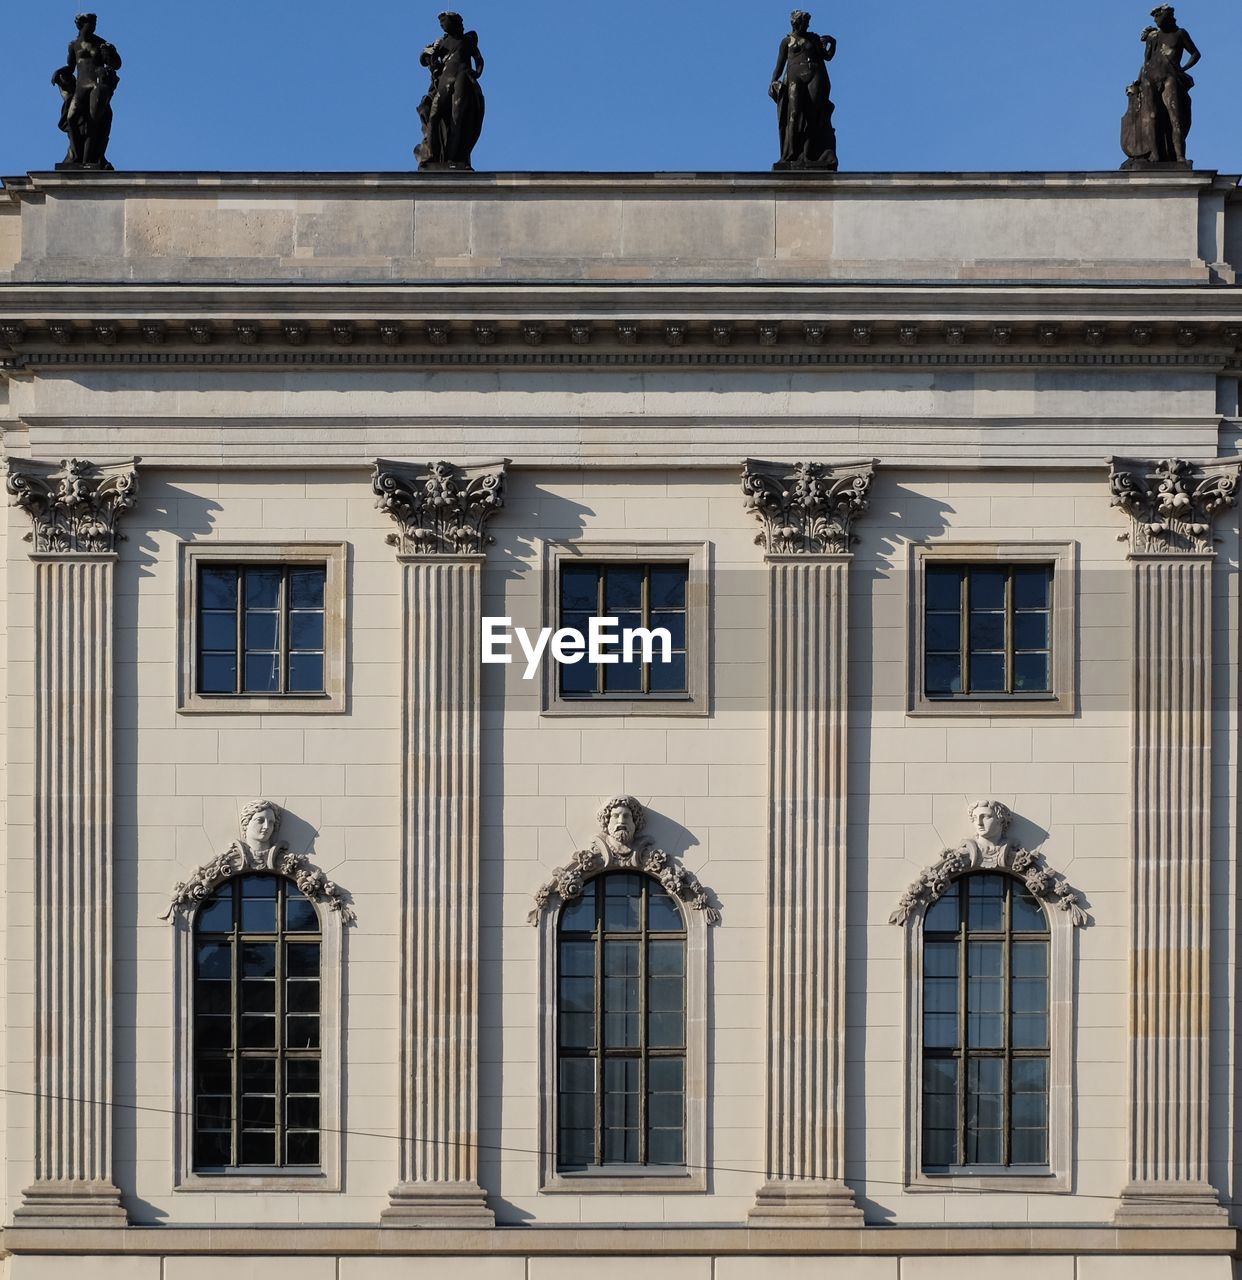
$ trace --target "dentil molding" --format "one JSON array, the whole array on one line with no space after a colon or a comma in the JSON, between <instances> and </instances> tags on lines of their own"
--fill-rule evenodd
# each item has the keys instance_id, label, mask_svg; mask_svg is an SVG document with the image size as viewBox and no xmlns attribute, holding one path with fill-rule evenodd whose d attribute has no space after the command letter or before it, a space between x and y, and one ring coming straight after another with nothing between
<instances>
[{"instance_id":1,"label":"dentil molding","mask_svg":"<svg viewBox=\"0 0 1242 1280\"><path fill-rule=\"evenodd\" d=\"M600 833L587 849L577 851L536 893L528 922L536 926L543 913L556 904L570 902L580 897L588 880L602 872L614 870L636 870L654 876L669 894L704 914L708 925L719 924L721 914L714 895L672 855L657 848L651 840L639 837L646 821L646 809L634 796L621 795L608 799L596 813Z\"/></svg>"},{"instance_id":2,"label":"dentil molding","mask_svg":"<svg viewBox=\"0 0 1242 1280\"><path fill-rule=\"evenodd\" d=\"M875 463L870 461L831 466L818 463L799 462L791 469L788 464L747 460L743 465L742 485L747 507L764 527L754 540L770 555L845 554L853 543L852 526L854 519L866 511Z\"/></svg>"},{"instance_id":3,"label":"dentil molding","mask_svg":"<svg viewBox=\"0 0 1242 1280\"><path fill-rule=\"evenodd\" d=\"M1236 505L1242 461L1236 458L1196 465L1180 459L1148 460L1112 458L1110 465L1112 505L1121 508L1131 519L1131 531L1120 536L1129 539L1132 552L1142 554L1204 554L1212 551L1212 524L1218 513Z\"/></svg>"},{"instance_id":4,"label":"dentil molding","mask_svg":"<svg viewBox=\"0 0 1242 1280\"><path fill-rule=\"evenodd\" d=\"M188 915L230 877L249 872L278 874L292 880L305 896L339 914L345 925L356 923L356 914L342 889L311 863L305 854L291 852L286 843L274 841L284 810L272 802L260 800L246 807L241 816L242 840L234 842L221 854L196 869L188 880L175 886L171 903L161 919L167 921Z\"/></svg>"},{"instance_id":5,"label":"dentil molding","mask_svg":"<svg viewBox=\"0 0 1242 1280\"><path fill-rule=\"evenodd\" d=\"M968 811L976 833L954 848L943 851L935 863L923 870L902 896L890 919L890 924L903 925L920 906L925 909L942 897L956 879L972 871L993 870L1009 871L1022 879L1030 893L1045 905L1066 912L1074 926L1085 926L1090 919L1081 902L1081 895L1058 873L1048 866L1042 854L1030 852L1004 838L1013 817L1007 806L995 800L982 800L971 805Z\"/></svg>"},{"instance_id":6,"label":"dentil molding","mask_svg":"<svg viewBox=\"0 0 1242 1280\"><path fill-rule=\"evenodd\" d=\"M373 489L377 497L376 507L394 518L399 530L388 535L386 541L402 554L423 556L480 554L491 539L486 533L487 522L504 504L507 461L464 468L442 461L422 467L379 459L373 472Z\"/></svg>"},{"instance_id":7,"label":"dentil molding","mask_svg":"<svg viewBox=\"0 0 1242 1280\"><path fill-rule=\"evenodd\" d=\"M31 517L34 527L26 537L37 554L114 553L123 536L118 529L119 517L135 504L138 492L137 457L130 462L100 465L77 459L62 461L58 467L29 460L9 459L6 487L14 502Z\"/></svg>"}]
</instances>

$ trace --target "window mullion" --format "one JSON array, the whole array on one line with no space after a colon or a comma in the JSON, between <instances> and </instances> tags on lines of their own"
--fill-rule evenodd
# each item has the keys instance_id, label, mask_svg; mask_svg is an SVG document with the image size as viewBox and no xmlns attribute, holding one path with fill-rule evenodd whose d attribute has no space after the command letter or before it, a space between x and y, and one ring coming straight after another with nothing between
<instances>
[{"instance_id":1,"label":"window mullion","mask_svg":"<svg viewBox=\"0 0 1242 1280\"><path fill-rule=\"evenodd\" d=\"M279 666L279 690L282 695L288 693L289 677L289 621L290 599L290 571L286 565L281 572L278 618L278 626L279 630L276 644Z\"/></svg>"},{"instance_id":2,"label":"window mullion","mask_svg":"<svg viewBox=\"0 0 1242 1280\"><path fill-rule=\"evenodd\" d=\"M640 917L639 1034L639 1163L645 1167L648 1163L647 1088L648 1069L647 1014L649 1006L648 981L649 983L647 914L650 880L644 875L641 879Z\"/></svg>"},{"instance_id":3,"label":"window mullion","mask_svg":"<svg viewBox=\"0 0 1242 1280\"><path fill-rule=\"evenodd\" d=\"M241 1050L240 995L241 935L240 929L241 909L240 881L234 881L232 885L233 909L231 948L230 1012L231 1054L232 1125L231 1162L233 1166L240 1164L241 1152Z\"/></svg>"},{"instance_id":4,"label":"window mullion","mask_svg":"<svg viewBox=\"0 0 1242 1280\"><path fill-rule=\"evenodd\" d=\"M595 1094L595 1165L603 1166L605 1148L604 1129L605 1047L604 964L605 948L603 885L600 881L595 896L596 918L594 939L596 951L595 980L596 984L595 1001L596 1012L595 1031L596 1087Z\"/></svg>"},{"instance_id":5,"label":"window mullion","mask_svg":"<svg viewBox=\"0 0 1242 1280\"><path fill-rule=\"evenodd\" d=\"M970 642L970 608L971 598L970 585L971 571L968 566L963 568L959 599L960 617L959 635L962 669L961 673L962 693L967 694L971 693L970 671L971 665Z\"/></svg>"},{"instance_id":6,"label":"window mullion","mask_svg":"<svg viewBox=\"0 0 1242 1280\"><path fill-rule=\"evenodd\" d=\"M962 880L960 898L959 947L959 1021L958 1136L957 1160L959 1164L965 1164L967 1155L968 1084L969 1065L968 1046L968 919L969 899L968 881Z\"/></svg>"},{"instance_id":7,"label":"window mullion","mask_svg":"<svg viewBox=\"0 0 1242 1280\"><path fill-rule=\"evenodd\" d=\"M598 572L597 589L597 602L596 615L601 618L605 617L606 583L607 568L601 567ZM596 693L601 696L605 694L606 690L605 674L606 670L605 664L600 663L595 666ZM602 930L602 913L600 918Z\"/></svg>"},{"instance_id":8,"label":"window mullion","mask_svg":"<svg viewBox=\"0 0 1242 1280\"><path fill-rule=\"evenodd\" d=\"M286 885L283 877L277 877L276 913L275 998L276 1024L275 1028L274 1105L274 1164L279 1167L285 1165L284 1121L285 1103L285 1061L287 1048L285 1006L285 953L283 929Z\"/></svg>"},{"instance_id":9,"label":"window mullion","mask_svg":"<svg viewBox=\"0 0 1242 1280\"><path fill-rule=\"evenodd\" d=\"M1002 1043L1004 1050L1002 1085L1002 1165L1009 1168L1012 1162L1011 1139L1012 1102L1011 1088L1012 1072L1011 1006L1012 1002L1012 948L1013 942L1012 919L1012 881L1005 876L1005 894L1003 912L1005 938L1002 948L1003 966L1002 981L1003 997L1002 1002L1003 1012Z\"/></svg>"},{"instance_id":10,"label":"window mullion","mask_svg":"<svg viewBox=\"0 0 1242 1280\"><path fill-rule=\"evenodd\" d=\"M245 570L239 567L236 572L236 656L235 693L240 694L246 692L245 677L245 632L244 623L245 613L244 604L246 585L246 577Z\"/></svg>"},{"instance_id":11,"label":"window mullion","mask_svg":"<svg viewBox=\"0 0 1242 1280\"><path fill-rule=\"evenodd\" d=\"M1005 644L1005 685L1006 693L1012 695L1015 691L1015 633L1016 627L1014 609L1014 571L1011 566L1006 572L1004 614Z\"/></svg>"}]
</instances>

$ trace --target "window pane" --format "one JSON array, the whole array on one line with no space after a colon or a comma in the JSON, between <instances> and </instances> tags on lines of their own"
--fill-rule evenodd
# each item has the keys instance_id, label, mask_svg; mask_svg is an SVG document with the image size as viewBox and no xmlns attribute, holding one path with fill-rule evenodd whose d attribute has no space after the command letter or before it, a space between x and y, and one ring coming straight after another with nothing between
<instances>
[{"instance_id":1,"label":"window pane","mask_svg":"<svg viewBox=\"0 0 1242 1280\"><path fill-rule=\"evenodd\" d=\"M245 616L245 645L248 650L275 650L278 646L279 615L275 613L265 613L248 612Z\"/></svg>"},{"instance_id":2,"label":"window pane","mask_svg":"<svg viewBox=\"0 0 1242 1280\"><path fill-rule=\"evenodd\" d=\"M1049 646L1049 614L1040 612L1019 613L1015 614L1014 625L1015 648L1019 650L1046 650Z\"/></svg>"},{"instance_id":3,"label":"window pane","mask_svg":"<svg viewBox=\"0 0 1242 1280\"><path fill-rule=\"evenodd\" d=\"M671 661L667 663L658 660L658 650L657 659L650 667L650 687L653 692L683 692L687 690L686 662L686 654L674 654Z\"/></svg>"},{"instance_id":4,"label":"window pane","mask_svg":"<svg viewBox=\"0 0 1242 1280\"><path fill-rule=\"evenodd\" d=\"M310 977L319 975L319 943L288 943L286 949L286 975L292 977Z\"/></svg>"},{"instance_id":5,"label":"window pane","mask_svg":"<svg viewBox=\"0 0 1242 1280\"><path fill-rule=\"evenodd\" d=\"M997 875L977 875L969 877L965 882L968 902L968 927L970 932L1000 932L1004 927L1004 901L1008 878Z\"/></svg>"},{"instance_id":6,"label":"window pane","mask_svg":"<svg viewBox=\"0 0 1242 1280\"><path fill-rule=\"evenodd\" d=\"M295 612L290 615L290 648L294 650L322 650L324 646L324 614L316 612Z\"/></svg>"},{"instance_id":7,"label":"window pane","mask_svg":"<svg viewBox=\"0 0 1242 1280\"><path fill-rule=\"evenodd\" d=\"M302 1013L317 1014L319 1010L320 987L317 980L305 979L290 979L286 985L286 1008L291 1013Z\"/></svg>"},{"instance_id":8,"label":"window pane","mask_svg":"<svg viewBox=\"0 0 1242 1280\"><path fill-rule=\"evenodd\" d=\"M232 985L230 981L212 980L198 980L195 989L196 1011L200 1014L232 1014Z\"/></svg>"},{"instance_id":9,"label":"window pane","mask_svg":"<svg viewBox=\"0 0 1242 1280\"><path fill-rule=\"evenodd\" d=\"M269 1166L275 1164L275 1134L269 1131L243 1130L241 1137L241 1165Z\"/></svg>"},{"instance_id":10,"label":"window pane","mask_svg":"<svg viewBox=\"0 0 1242 1280\"><path fill-rule=\"evenodd\" d=\"M1005 662L1003 654L986 654L980 655L972 654L970 661L970 684L972 692L1003 692L1005 688Z\"/></svg>"},{"instance_id":11,"label":"window pane","mask_svg":"<svg viewBox=\"0 0 1242 1280\"><path fill-rule=\"evenodd\" d=\"M928 652L959 652L961 648L961 619L958 613L928 614L926 619L925 646Z\"/></svg>"},{"instance_id":12,"label":"window pane","mask_svg":"<svg viewBox=\"0 0 1242 1280\"><path fill-rule=\"evenodd\" d=\"M960 922L959 907L959 891L956 882L935 902L927 908L924 920L924 932L947 932L954 933L958 930Z\"/></svg>"},{"instance_id":13,"label":"window pane","mask_svg":"<svg viewBox=\"0 0 1242 1280\"><path fill-rule=\"evenodd\" d=\"M570 663L558 664L562 696L586 696L596 693L599 669L583 660Z\"/></svg>"},{"instance_id":14,"label":"window pane","mask_svg":"<svg viewBox=\"0 0 1242 1280\"><path fill-rule=\"evenodd\" d=\"M319 1093L320 1065L317 1059L296 1058L289 1060L286 1066L286 1088L291 1093Z\"/></svg>"},{"instance_id":15,"label":"window pane","mask_svg":"<svg viewBox=\"0 0 1242 1280\"><path fill-rule=\"evenodd\" d=\"M325 603L326 569L320 567L289 570L290 597L290 606L296 609L324 609Z\"/></svg>"},{"instance_id":16,"label":"window pane","mask_svg":"<svg viewBox=\"0 0 1242 1280\"><path fill-rule=\"evenodd\" d=\"M1015 656L1014 664L1015 676L1015 690L1023 692L1050 692L1049 659L1047 654L1021 653Z\"/></svg>"},{"instance_id":17,"label":"window pane","mask_svg":"<svg viewBox=\"0 0 1242 1280\"><path fill-rule=\"evenodd\" d=\"M999 942L970 943L968 948L967 1017L967 1041L970 1048L1002 1048L1004 1044L1004 994L1002 972L1004 944Z\"/></svg>"},{"instance_id":18,"label":"window pane","mask_svg":"<svg viewBox=\"0 0 1242 1280\"><path fill-rule=\"evenodd\" d=\"M233 1043L232 1034L233 1029L231 1016L213 1016L199 1015L195 1021L196 1047L202 1051L214 1050L219 1051L230 1049Z\"/></svg>"},{"instance_id":19,"label":"window pane","mask_svg":"<svg viewBox=\"0 0 1242 1280\"><path fill-rule=\"evenodd\" d=\"M561 1167L583 1167L595 1163L595 1061L590 1059L563 1059L560 1064L558 1108L559 1147L558 1162Z\"/></svg>"},{"instance_id":20,"label":"window pane","mask_svg":"<svg viewBox=\"0 0 1242 1280\"><path fill-rule=\"evenodd\" d=\"M972 1164L1000 1164L1003 1160L1003 1061L997 1057L969 1060L967 1072L966 1129L966 1162Z\"/></svg>"},{"instance_id":21,"label":"window pane","mask_svg":"<svg viewBox=\"0 0 1242 1280\"><path fill-rule=\"evenodd\" d=\"M241 983L240 1011L247 1013L274 1013L276 1005L276 985L274 981L266 979L248 979Z\"/></svg>"},{"instance_id":22,"label":"window pane","mask_svg":"<svg viewBox=\"0 0 1242 1280\"><path fill-rule=\"evenodd\" d=\"M1048 942L1021 941L1013 944L1013 968L1015 977L1022 978L1046 977L1048 970Z\"/></svg>"},{"instance_id":23,"label":"window pane","mask_svg":"<svg viewBox=\"0 0 1242 1280\"><path fill-rule=\"evenodd\" d=\"M635 1059L607 1059L604 1065L604 1163L637 1163L641 1160L640 1125L640 1063Z\"/></svg>"},{"instance_id":24,"label":"window pane","mask_svg":"<svg viewBox=\"0 0 1242 1280\"><path fill-rule=\"evenodd\" d=\"M640 1020L639 944L635 942L606 942L604 949L604 1044L611 1048L637 1048L639 1044Z\"/></svg>"},{"instance_id":25,"label":"window pane","mask_svg":"<svg viewBox=\"0 0 1242 1280\"><path fill-rule=\"evenodd\" d=\"M660 977L670 976L680 978L684 973L685 965L684 960L685 944L680 940L674 941L653 941L649 943L649 970L653 981Z\"/></svg>"},{"instance_id":26,"label":"window pane","mask_svg":"<svg viewBox=\"0 0 1242 1280\"><path fill-rule=\"evenodd\" d=\"M940 655L928 654L925 661L925 671L926 691L928 695L941 695L962 692L962 669L960 656L956 654L948 655Z\"/></svg>"},{"instance_id":27,"label":"window pane","mask_svg":"<svg viewBox=\"0 0 1242 1280\"><path fill-rule=\"evenodd\" d=\"M970 617L969 639L972 652L980 650L1003 650L1005 645L1005 614L998 612L973 612Z\"/></svg>"},{"instance_id":28,"label":"window pane","mask_svg":"<svg viewBox=\"0 0 1242 1280\"><path fill-rule=\"evenodd\" d=\"M246 609L274 609L280 606L280 589L283 572L280 568L263 567L245 569L245 588L244 603Z\"/></svg>"},{"instance_id":29,"label":"window pane","mask_svg":"<svg viewBox=\"0 0 1242 1280\"><path fill-rule=\"evenodd\" d=\"M1016 567L1013 572L1013 593L1014 607L1018 609L1047 609L1050 605L1050 590L1052 570L1050 566Z\"/></svg>"},{"instance_id":30,"label":"window pane","mask_svg":"<svg viewBox=\"0 0 1242 1280\"><path fill-rule=\"evenodd\" d=\"M957 1150L957 1081L958 1063L951 1059L925 1059L923 1065L923 1114L922 1118L923 1164L930 1167L945 1167L958 1163Z\"/></svg>"},{"instance_id":31,"label":"window pane","mask_svg":"<svg viewBox=\"0 0 1242 1280\"><path fill-rule=\"evenodd\" d=\"M641 916L643 877L626 874L615 874L604 877L604 928L610 932L638 932L641 925Z\"/></svg>"},{"instance_id":32,"label":"window pane","mask_svg":"<svg viewBox=\"0 0 1242 1280\"><path fill-rule=\"evenodd\" d=\"M313 904L299 892L289 887L286 903L286 929L291 932L318 932L319 924L317 913Z\"/></svg>"},{"instance_id":33,"label":"window pane","mask_svg":"<svg viewBox=\"0 0 1242 1280\"><path fill-rule=\"evenodd\" d=\"M561 581L561 606L562 614L569 611L580 611L592 614L596 613L598 606L598 594L599 570L593 567L566 566L562 568Z\"/></svg>"},{"instance_id":34,"label":"window pane","mask_svg":"<svg viewBox=\"0 0 1242 1280\"><path fill-rule=\"evenodd\" d=\"M241 1047L247 1049L272 1049L276 1047L277 1025L275 1015L243 1015L240 1020L241 1038Z\"/></svg>"},{"instance_id":35,"label":"window pane","mask_svg":"<svg viewBox=\"0 0 1242 1280\"><path fill-rule=\"evenodd\" d=\"M304 1129L317 1129L319 1124L319 1098L314 1096L297 1096L286 1099L286 1125L291 1128Z\"/></svg>"},{"instance_id":36,"label":"window pane","mask_svg":"<svg viewBox=\"0 0 1242 1280\"><path fill-rule=\"evenodd\" d=\"M1016 883L1012 886L1012 902L1011 907L1012 927L1015 933L1040 932L1047 932L1048 924L1043 909L1024 884Z\"/></svg>"},{"instance_id":37,"label":"window pane","mask_svg":"<svg viewBox=\"0 0 1242 1280\"><path fill-rule=\"evenodd\" d=\"M235 653L237 645L237 619L235 613L205 612L201 618L199 638L201 650L206 651L223 651L230 654Z\"/></svg>"},{"instance_id":38,"label":"window pane","mask_svg":"<svg viewBox=\"0 0 1242 1280\"><path fill-rule=\"evenodd\" d=\"M594 929L596 917L596 884L592 881L585 885L579 898L572 900L565 904L562 910L560 927L563 932L589 932Z\"/></svg>"},{"instance_id":39,"label":"window pane","mask_svg":"<svg viewBox=\"0 0 1242 1280\"><path fill-rule=\"evenodd\" d=\"M233 893L231 884L227 884L203 904L196 917L195 928L199 933L230 932L233 924Z\"/></svg>"},{"instance_id":40,"label":"window pane","mask_svg":"<svg viewBox=\"0 0 1242 1280\"><path fill-rule=\"evenodd\" d=\"M200 605L201 609L235 611L237 603L237 571L232 568L211 568L203 566L200 570Z\"/></svg>"},{"instance_id":41,"label":"window pane","mask_svg":"<svg viewBox=\"0 0 1242 1280\"><path fill-rule=\"evenodd\" d=\"M681 932L685 927L680 910L670 895L660 887L653 883L649 885L648 906L648 929L652 932Z\"/></svg>"},{"instance_id":42,"label":"window pane","mask_svg":"<svg viewBox=\"0 0 1242 1280\"><path fill-rule=\"evenodd\" d=\"M987 568L975 567L970 569L970 606L972 610L987 610L1004 609L1006 582L1009 572L1004 568Z\"/></svg>"},{"instance_id":43,"label":"window pane","mask_svg":"<svg viewBox=\"0 0 1242 1280\"><path fill-rule=\"evenodd\" d=\"M215 1132L207 1132L199 1131L195 1138L195 1165L201 1168L215 1168L227 1166L231 1163L231 1133L227 1131Z\"/></svg>"},{"instance_id":44,"label":"window pane","mask_svg":"<svg viewBox=\"0 0 1242 1280\"><path fill-rule=\"evenodd\" d=\"M298 1166L317 1166L319 1162L319 1132L294 1131L288 1133L286 1138L287 1164Z\"/></svg>"},{"instance_id":45,"label":"window pane","mask_svg":"<svg viewBox=\"0 0 1242 1280\"><path fill-rule=\"evenodd\" d=\"M637 660L604 667L605 691L611 693L641 693L643 665Z\"/></svg>"},{"instance_id":46,"label":"window pane","mask_svg":"<svg viewBox=\"0 0 1242 1280\"><path fill-rule=\"evenodd\" d=\"M199 943L196 955L196 975L201 978L213 978L230 979L232 975L232 945L226 942L220 943Z\"/></svg>"},{"instance_id":47,"label":"window pane","mask_svg":"<svg viewBox=\"0 0 1242 1280\"><path fill-rule=\"evenodd\" d=\"M286 1017L286 1046L290 1049L318 1049L320 1044L319 1017L301 1015Z\"/></svg>"},{"instance_id":48,"label":"window pane","mask_svg":"<svg viewBox=\"0 0 1242 1280\"><path fill-rule=\"evenodd\" d=\"M272 943L244 943L242 950L242 975L248 977L261 977L274 978L276 970L276 946ZM270 904L260 902L243 904L243 915L250 906L256 907L270 905L273 909L274 918L274 903Z\"/></svg>"},{"instance_id":49,"label":"window pane","mask_svg":"<svg viewBox=\"0 0 1242 1280\"><path fill-rule=\"evenodd\" d=\"M670 649L675 650L684 650L686 646L686 613L653 612L649 624L650 630L664 629L670 633ZM653 642L653 651L658 658L664 647L658 642Z\"/></svg>"},{"instance_id":50,"label":"window pane","mask_svg":"<svg viewBox=\"0 0 1242 1280\"><path fill-rule=\"evenodd\" d=\"M677 566L653 566L650 571L650 605L653 610L663 608L686 609L686 590L688 575L688 565Z\"/></svg>"},{"instance_id":51,"label":"window pane","mask_svg":"<svg viewBox=\"0 0 1242 1280\"><path fill-rule=\"evenodd\" d=\"M240 1070L241 1074L241 1086L244 1093L275 1093L276 1065L274 1058L267 1057L242 1059Z\"/></svg>"},{"instance_id":52,"label":"window pane","mask_svg":"<svg viewBox=\"0 0 1242 1280\"><path fill-rule=\"evenodd\" d=\"M203 654L200 663L200 693L223 693L230 694L236 692L237 682L237 661L235 655Z\"/></svg>"},{"instance_id":53,"label":"window pane","mask_svg":"<svg viewBox=\"0 0 1242 1280\"><path fill-rule=\"evenodd\" d=\"M635 611L641 608L643 571L639 566L624 565L622 566L606 566L605 573L604 609L607 615L613 615L620 611Z\"/></svg>"},{"instance_id":54,"label":"window pane","mask_svg":"<svg viewBox=\"0 0 1242 1280\"><path fill-rule=\"evenodd\" d=\"M289 692L309 693L324 692L324 659L322 654L314 653L291 653L289 657Z\"/></svg>"},{"instance_id":55,"label":"window pane","mask_svg":"<svg viewBox=\"0 0 1242 1280\"><path fill-rule=\"evenodd\" d=\"M955 612L961 609L961 584L964 572L962 568L939 567L929 566L926 571L925 583L926 597L926 608L930 611L944 611Z\"/></svg>"},{"instance_id":56,"label":"window pane","mask_svg":"<svg viewBox=\"0 0 1242 1280\"><path fill-rule=\"evenodd\" d=\"M247 653L245 660L245 674L244 693L272 693L279 692L279 654Z\"/></svg>"}]
</instances>

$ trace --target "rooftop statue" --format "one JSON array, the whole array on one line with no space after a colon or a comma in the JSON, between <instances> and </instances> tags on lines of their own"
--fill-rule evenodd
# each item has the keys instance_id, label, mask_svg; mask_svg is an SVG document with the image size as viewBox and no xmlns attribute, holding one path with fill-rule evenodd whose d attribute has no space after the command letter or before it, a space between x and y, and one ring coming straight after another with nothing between
<instances>
[{"instance_id":1,"label":"rooftop statue","mask_svg":"<svg viewBox=\"0 0 1242 1280\"><path fill-rule=\"evenodd\" d=\"M428 93L419 104L418 113L423 125L423 140L415 150L419 169L471 169L471 156L482 130L486 102L478 82L485 66L475 31L465 31L462 17L452 11L438 15L444 35L423 50L420 63L430 69L431 81Z\"/></svg>"},{"instance_id":2,"label":"rooftop statue","mask_svg":"<svg viewBox=\"0 0 1242 1280\"><path fill-rule=\"evenodd\" d=\"M821 36L809 30L811 14L796 9L791 16L792 31L781 42L769 92L778 107L782 158L773 168L779 170L838 170L836 136L832 121L835 108L830 98L831 84L826 64L835 56L837 41L833 36Z\"/></svg>"},{"instance_id":3,"label":"rooftop statue","mask_svg":"<svg viewBox=\"0 0 1242 1280\"><path fill-rule=\"evenodd\" d=\"M63 103L58 127L68 135L68 150L64 161L57 165L58 169L111 170L113 166L105 159L113 118L111 100L119 81L118 71L123 63L116 48L96 34L97 16L91 12L76 15L77 37L69 44L66 63L55 71L51 82L60 89Z\"/></svg>"},{"instance_id":4,"label":"rooftop statue","mask_svg":"<svg viewBox=\"0 0 1242 1280\"><path fill-rule=\"evenodd\" d=\"M1190 90L1195 82L1187 72L1200 61L1201 55L1188 32L1178 26L1173 6L1162 5L1151 11L1156 25L1145 28L1141 35L1145 48L1144 63L1138 79L1127 88L1128 106L1122 122L1121 146L1128 158L1122 168L1137 168L1153 164L1164 164L1191 167L1186 158L1186 140L1192 121ZM1189 55L1183 64L1183 54Z\"/></svg>"}]
</instances>

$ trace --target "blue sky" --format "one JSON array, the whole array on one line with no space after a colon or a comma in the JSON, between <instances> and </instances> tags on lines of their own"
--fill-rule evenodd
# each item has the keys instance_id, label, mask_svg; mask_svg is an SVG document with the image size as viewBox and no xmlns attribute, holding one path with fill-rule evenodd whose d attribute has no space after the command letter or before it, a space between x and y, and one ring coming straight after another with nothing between
<instances>
[{"instance_id":1,"label":"blue sky","mask_svg":"<svg viewBox=\"0 0 1242 1280\"><path fill-rule=\"evenodd\" d=\"M125 61L110 156L117 168L167 170L407 170L418 135L416 107L427 82L417 54L438 32L438 4L393 0L179 0L99 0L100 33L117 45ZM1138 38L1154 0L1051 0L1033 6L1010 0L858 0L811 5L814 29L836 35L841 44L832 71L843 170L988 170L1111 169L1120 165L1119 121L1143 52ZM467 25L479 31L489 115L474 167L498 170L756 170L769 168L777 153L775 110L765 91L791 6L785 0L461 0ZM74 5L54 0L5 0L0 174L51 168L63 155L58 93L49 81L73 32ZM1238 50L1242 49L1242 5L1236 0L1195 0L1177 12L1201 48L1190 155L1198 167L1242 173Z\"/></svg>"}]
</instances>

